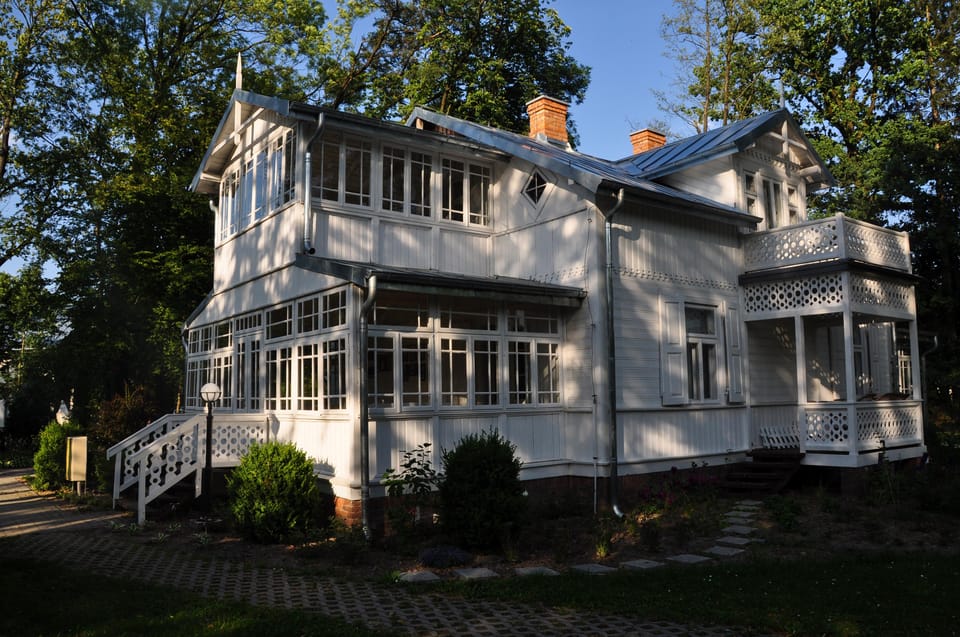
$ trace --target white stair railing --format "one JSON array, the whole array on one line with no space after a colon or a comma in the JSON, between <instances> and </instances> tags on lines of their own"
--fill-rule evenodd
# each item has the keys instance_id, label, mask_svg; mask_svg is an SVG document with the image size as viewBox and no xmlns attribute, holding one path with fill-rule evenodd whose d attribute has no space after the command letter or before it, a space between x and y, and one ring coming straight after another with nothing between
<instances>
[{"instance_id":1,"label":"white stair railing","mask_svg":"<svg viewBox=\"0 0 960 637\"><path fill-rule=\"evenodd\" d=\"M131 462L137 465L138 497L137 519L139 525L144 523L146 505L193 473L195 477L195 495L200 495L200 478L203 459L199 453L201 444L205 435L201 434L202 417L195 417L154 440L131 457Z\"/></svg>"},{"instance_id":2,"label":"white stair railing","mask_svg":"<svg viewBox=\"0 0 960 637\"><path fill-rule=\"evenodd\" d=\"M115 497L129 485L138 484L137 504L138 524L144 523L146 505L191 475L195 478L195 497L202 493L201 472L205 465L206 422L204 413L200 413L172 419L167 423L165 432L160 432L164 427L155 423L127 439L128 443L124 448L120 442L107 452L117 455L117 477L123 472L123 479L115 477ZM263 444L271 438L271 420L261 414L219 414L213 424L212 467L232 467L237 465L253 444Z\"/></svg>"},{"instance_id":3,"label":"white stair railing","mask_svg":"<svg viewBox=\"0 0 960 637\"><path fill-rule=\"evenodd\" d=\"M133 461L134 456L147 445L176 428L194 416L190 414L178 413L165 415L112 446L107 451L107 458L115 458L113 498L114 507L122 492L138 482L139 463Z\"/></svg>"}]
</instances>

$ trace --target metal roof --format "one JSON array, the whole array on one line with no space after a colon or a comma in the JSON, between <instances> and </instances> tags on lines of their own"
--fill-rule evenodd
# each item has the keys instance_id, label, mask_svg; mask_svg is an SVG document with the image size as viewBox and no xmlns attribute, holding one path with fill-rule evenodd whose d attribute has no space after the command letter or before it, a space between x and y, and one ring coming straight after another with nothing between
<instances>
[{"instance_id":1,"label":"metal roof","mask_svg":"<svg viewBox=\"0 0 960 637\"><path fill-rule=\"evenodd\" d=\"M296 266L306 270L328 275L366 287L368 277L376 274L379 288L431 294L528 302L535 298L538 302L570 307L578 307L586 296L586 291L580 288L546 283L533 280L499 276L483 277L412 268L407 268L306 255L301 253L296 256Z\"/></svg>"},{"instance_id":2,"label":"metal roof","mask_svg":"<svg viewBox=\"0 0 960 637\"><path fill-rule=\"evenodd\" d=\"M833 179L820 158L804 136L799 126L787 110L781 109L766 113L667 144L663 146L619 160L616 165L633 175L640 178L655 179L701 163L746 150L766 134L782 131L785 124L797 155L799 168L817 167L821 170L810 181L815 184L832 185Z\"/></svg>"},{"instance_id":3,"label":"metal roof","mask_svg":"<svg viewBox=\"0 0 960 637\"><path fill-rule=\"evenodd\" d=\"M618 164L545 141L449 116L421 107L416 107L406 122L410 127L419 119L530 162L554 173L572 180L595 193L602 189L616 190L622 187L636 194L652 196L661 201L682 204L690 204L715 211L728 220L736 220L748 225L756 225L760 220L738 209L695 194L684 192L641 176L633 175Z\"/></svg>"}]
</instances>

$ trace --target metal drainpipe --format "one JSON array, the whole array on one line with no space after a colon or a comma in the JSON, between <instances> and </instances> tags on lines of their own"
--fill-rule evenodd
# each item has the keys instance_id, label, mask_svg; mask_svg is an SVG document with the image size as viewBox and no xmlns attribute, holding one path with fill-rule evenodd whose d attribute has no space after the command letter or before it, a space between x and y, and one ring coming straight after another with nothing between
<instances>
[{"instance_id":1,"label":"metal drainpipe","mask_svg":"<svg viewBox=\"0 0 960 637\"><path fill-rule=\"evenodd\" d=\"M369 519L370 472L369 439L368 390L366 368L368 352L368 314L376 299L377 285L376 275L370 275L367 280L366 296L361 307L359 321L359 374L360 448L361 494L361 521L364 535L368 542L371 538Z\"/></svg>"},{"instance_id":2,"label":"metal drainpipe","mask_svg":"<svg viewBox=\"0 0 960 637\"><path fill-rule=\"evenodd\" d=\"M307 142L304 163L304 206L302 226L303 234L303 247L305 254L312 255L317 251L312 243L311 233L309 231L309 221L312 210L312 153L311 149L313 144L320 135L324 125L324 113L319 113L317 121L317 129Z\"/></svg>"},{"instance_id":3,"label":"metal drainpipe","mask_svg":"<svg viewBox=\"0 0 960 637\"><path fill-rule=\"evenodd\" d=\"M624 513L620 510L618 501L619 495L618 455L616 371L615 359L616 355L613 282L612 229L613 217L623 204L624 196L624 188L619 188L616 204L605 214L605 247L606 253L605 286L608 350L608 379L610 426L610 475L609 502L611 509L617 517L623 517Z\"/></svg>"}]
</instances>

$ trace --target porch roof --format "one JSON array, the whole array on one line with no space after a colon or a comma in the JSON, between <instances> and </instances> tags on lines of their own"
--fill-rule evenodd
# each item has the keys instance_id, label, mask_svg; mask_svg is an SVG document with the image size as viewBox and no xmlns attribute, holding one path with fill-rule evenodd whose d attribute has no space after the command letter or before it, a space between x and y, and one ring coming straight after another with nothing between
<instances>
[{"instance_id":1,"label":"porch roof","mask_svg":"<svg viewBox=\"0 0 960 637\"><path fill-rule=\"evenodd\" d=\"M404 291L404 292L519 302L536 302L565 307L579 307L587 294L584 289L524 279L503 276L481 277L435 271L357 262L331 258L305 255L297 254L296 266L303 269L329 275L366 288L370 276L377 276L377 287L382 290Z\"/></svg>"}]
</instances>

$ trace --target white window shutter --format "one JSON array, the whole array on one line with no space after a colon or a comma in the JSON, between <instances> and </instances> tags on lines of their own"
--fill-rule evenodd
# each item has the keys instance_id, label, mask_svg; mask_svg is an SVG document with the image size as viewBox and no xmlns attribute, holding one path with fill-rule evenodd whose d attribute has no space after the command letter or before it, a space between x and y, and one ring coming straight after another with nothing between
<instances>
[{"instance_id":1,"label":"white window shutter","mask_svg":"<svg viewBox=\"0 0 960 637\"><path fill-rule=\"evenodd\" d=\"M728 387L728 403L745 403L742 333L739 308L731 304L727 309L726 322L727 383Z\"/></svg>"},{"instance_id":2,"label":"white window shutter","mask_svg":"<svg viewBox=\"0 0 960 637\"><path fill-rule=\"evenodd\" d=\"M686 389L687 383L685 357L685 334L684 311L682 301L672 300L661 300L661 385L662 405L680 405L688 402Z\"/></svg>"}]
</instances>

